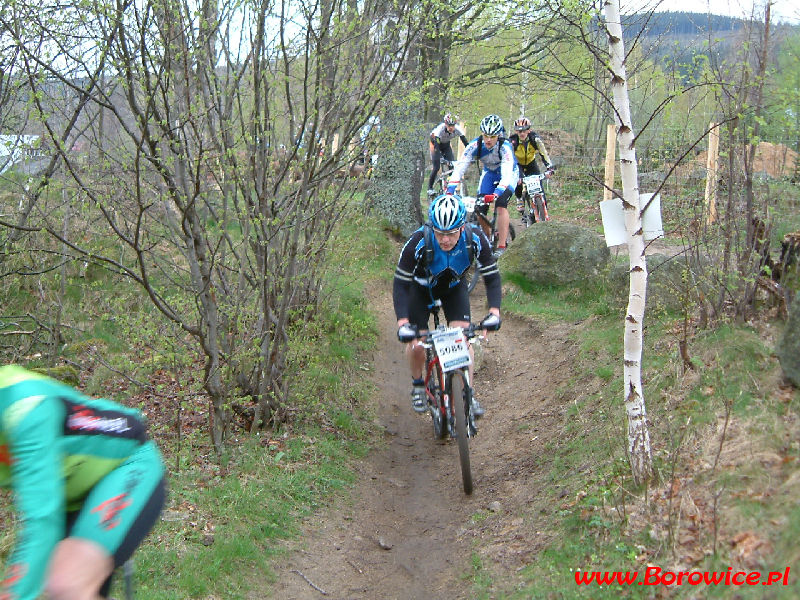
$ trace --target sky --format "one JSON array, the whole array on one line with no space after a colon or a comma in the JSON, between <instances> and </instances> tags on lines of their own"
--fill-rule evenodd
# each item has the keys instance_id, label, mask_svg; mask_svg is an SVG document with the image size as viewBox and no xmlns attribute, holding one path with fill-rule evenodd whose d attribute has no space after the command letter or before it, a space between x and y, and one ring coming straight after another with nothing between
<instances>
[{"instance_id":1,"label":"sky","mask_svg":"<svg viewBox=\"0 0 800 600\"><path fill-rule=\"evenodd\" d=\"M648 10L655 7L658 12L672 11L677 12L710 12L714 14L725 15L737 17L750 16L753 12L753 5L757 5L757 12L759 16L763 15L764 0L711 0L620 0L621 9L622 13L636 12L637 7L641 10ZM800 24L800 2L796 0L772 0L772 22L786 22L794 24Z\"/></svg>"}]
</instances>

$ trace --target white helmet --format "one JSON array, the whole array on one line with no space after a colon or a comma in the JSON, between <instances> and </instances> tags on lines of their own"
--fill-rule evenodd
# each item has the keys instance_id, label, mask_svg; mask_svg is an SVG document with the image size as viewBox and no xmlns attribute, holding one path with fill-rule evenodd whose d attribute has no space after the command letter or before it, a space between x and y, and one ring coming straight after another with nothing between
<instances>
[{"instance_id":1,"label":"white helmet","mask_svg":"<svg viewBox=\"0 0 800 600\"><path fill-rule=\"evenodd\" d=\"M435 230L447 232L452 231L463 225L466 219L466 209L461 199L457 196L443 194L437 197L431 204L429 211L429 216L431 224Z\"/></svg>"},{"instance_id":2,"label":"white helmet","mask_svg":"<svg viewBox=\"0 0 800 600\"><path fill-rule=\"evenodd\" d=\"M483 118L480 124L480 130L483 134L490 135L499 135L503 129L503 123L501 117L495 114L490 114Z\"/></svg>"}]
</instances>

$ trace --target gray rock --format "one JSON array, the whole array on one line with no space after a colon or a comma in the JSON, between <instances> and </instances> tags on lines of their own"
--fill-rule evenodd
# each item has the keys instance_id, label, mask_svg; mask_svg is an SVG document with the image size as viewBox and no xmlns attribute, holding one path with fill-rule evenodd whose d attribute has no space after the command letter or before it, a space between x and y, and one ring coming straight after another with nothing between
<instances>
[{"instance_id":1,"label":"gray rock","mask_svg":"<svg viewBox=\"0 0 800 600\"><path fill-rule=\"evenodd\" d=\"M545 224L537 224L521 232L499 260L500 269L520 273L533 282L548 285L561 285L584 281L588 278L595 278L607 267L610 257L610 253L602 236L588 229L573 224L549 222Z\"/></svg>"}]
</instances>

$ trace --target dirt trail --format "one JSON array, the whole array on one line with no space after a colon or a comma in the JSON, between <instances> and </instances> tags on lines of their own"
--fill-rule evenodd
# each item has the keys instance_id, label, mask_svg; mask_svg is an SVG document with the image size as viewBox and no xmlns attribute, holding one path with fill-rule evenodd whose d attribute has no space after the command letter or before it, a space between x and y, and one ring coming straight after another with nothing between
<instances>
[{"instance_id":1,"label":"dirt trail","mask_svg":"<svg viewBox=\"0 0 800 600\"><path fill-rule=\"evenodd\" d=\"M471 597L469 584L463 577L471 572L471 555L476 552L485 567L500 575L504 587L512 585L515 571L549 536L545 525L551 507L541 491L550 459L543 451L547 443L558 438L564 407L554 399L557 387L569 375L570 343L565 340L568 327L545 328L504 315L502 330L484 343L484 356L476 377L476 392L488 410L470 444L474 489L472 496L463 495L456 443L435 443L429 417L416 415L410 407L408 372L401 346L395 339L396 328L388 285L376 293L375 306L379 313L380 341L373 359L378 425L385 429L386 447L371 454L358 466L359 480L349 499L342 500L305 522L303 536L278 571L278 577L269 597L283 600L325 598L348 600L364 599L433 600ZM485 297L479 287L473 295L473 319L485 315ZM472 519L481 512L487 518Z\"/></svg>"}]
</instances>

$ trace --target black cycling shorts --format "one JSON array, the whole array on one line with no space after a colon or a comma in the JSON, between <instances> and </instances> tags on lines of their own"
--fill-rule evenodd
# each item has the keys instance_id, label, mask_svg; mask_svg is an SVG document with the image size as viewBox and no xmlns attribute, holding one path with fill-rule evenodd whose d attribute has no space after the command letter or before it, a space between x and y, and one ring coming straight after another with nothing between
<instances>
[{"instance_id":1,"label":"black cycling shorts","mask_svg":"<svg viewBox=\"0 0 800 600\"><path fill-rule=\"evenodd\" d=\"M469 295L466 278L464 278L455 286L442 293L437 293L433 296L441 299L443 312L447 323L458 321L470 322L471 317ZM430 288L414 283L410 286L409 295L409 319L411 324L415 325L421 330L430 330L429 324L431 309L427 308L432 303Z\"/></svg>"}]
</instances>

